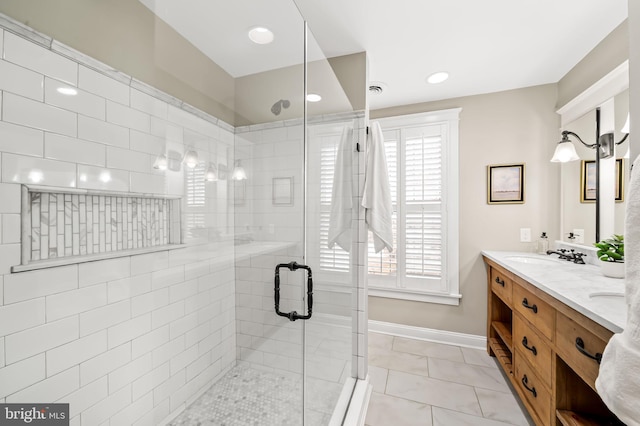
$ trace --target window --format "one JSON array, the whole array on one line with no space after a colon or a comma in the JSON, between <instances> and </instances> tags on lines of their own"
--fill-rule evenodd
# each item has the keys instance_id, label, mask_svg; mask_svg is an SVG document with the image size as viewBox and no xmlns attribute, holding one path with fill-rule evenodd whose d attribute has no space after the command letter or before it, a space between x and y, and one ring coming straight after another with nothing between
<instances>
[{"instance_id":1,"label":"window","mask_svg":"<svg viewBox=\"0 0 640 426\"><path fill-rule=\"evenodd\" d=\"M393 206L394 252L390 253L385 250L375 254L370 236L368 260L368 269L370 294L379 296L428 301L449 304L458 304L458 222L457 206L458 202L458 109L388 118L379 120L383 130Z\"/></svg>"},{"instance_id":2,"label":"window","mask_svg":"<svg viewBox=\"0 0 640 426\"><path fill-rule=\"evenodd\" d=\"M391 254L385 250L375 254L370 240L368 258L369 294L379 296L435 302L449 304L459 304L458 283L458 121L459 109L414 115L388 118L378 120L383 130L393 206L393 228L394 250ZM327 245L335 160L341 134L337 133L321 138L318 151L320 163L317 177L320 183L319 206L319 274L324 278L335 276L334 282L345 281L337 277L349 271L349 254L338 247L330 250Z\"/></svg>"},{"instance_id":3,"label":"window","mask_svg":"<svg viewBox=\"0 0 640 426\"><path fill-rule=\"evenodd\" d=\"M185 214L185 219L186 237L190 240L201 238L202 239L207 239L207 232L205 220L206 206L206 187L205 172L206 166L203 162L192 168L184 166L185 174L186 203Z\"/></svg>"}]
</instances>

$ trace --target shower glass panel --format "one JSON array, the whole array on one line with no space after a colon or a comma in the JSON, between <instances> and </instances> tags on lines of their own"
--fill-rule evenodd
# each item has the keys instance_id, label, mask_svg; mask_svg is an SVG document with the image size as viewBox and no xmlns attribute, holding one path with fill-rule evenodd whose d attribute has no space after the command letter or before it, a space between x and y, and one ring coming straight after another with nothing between
<instances>
[{"instance_id":1,"label":"shower glass panel","mask_svg":"<svg viewBox=\"0 0 640 426\"><path fill-rule=\"evenodd\" d=\"M328 425L332 420L341 423L344 409L335 409L341 395L350 396L353 384L348 378L358 376L352 366L352 360L358 339L353 330L353 279L348 251L328 246L333 185L346 186L357 196L353 167L335 177L335 165L341 139L348 136L348 158L355 162L355 139L363 131L364 113L355 112L334 69L337 65L326 58L308 28L305 39L300 39L299 61L236 79L236 109L252 108L246 125L236 127L234 165L245 170L247 179L231 181L234 205L236 268L236 314L238 371L255 378L259 395L275 395L287 410L280 418L281 424ZM278 264L279 311L312 316L306 320L292 321L277 314L274 308L274 274ZM313 308L309 313L308 274L313 273ZM310 269L289 270L281 265L296 262Z\"/></svg>"}]
</instances>

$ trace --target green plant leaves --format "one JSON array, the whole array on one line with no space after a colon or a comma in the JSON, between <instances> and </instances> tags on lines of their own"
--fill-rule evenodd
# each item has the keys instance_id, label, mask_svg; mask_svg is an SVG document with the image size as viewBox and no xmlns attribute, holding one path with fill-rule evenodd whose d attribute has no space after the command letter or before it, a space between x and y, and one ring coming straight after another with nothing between
<instances>
[{"instance_id":1,"label":"green plant leaves","mask_svg":"<svg viewBox=\"0 0 640 426\"><path fill-rule=\"evenodd\" d=\"M623 235L614 234L613 237L596 243L593 245L598 249L597 254L598 258L603 261L618 262L624 262L624 239Z\"/></svg>"}]
</instances>

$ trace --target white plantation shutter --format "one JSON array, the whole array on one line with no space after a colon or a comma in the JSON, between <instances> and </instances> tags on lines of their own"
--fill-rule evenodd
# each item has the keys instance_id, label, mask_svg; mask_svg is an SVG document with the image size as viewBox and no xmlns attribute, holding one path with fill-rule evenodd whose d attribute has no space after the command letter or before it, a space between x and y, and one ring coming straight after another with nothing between
<instances>
[{"instance_id":1,"label":"white plantation shutter","mask_svg":"<svg viewBox=\"0 0 640 426\"><path fill-rule=\"evenodd\" d=\"M440 278L442 274L442 168L442 137L421 137L413 136L405 142L405 237L406 271L407 276L420 277L435 277Z\"/></svg>"},{"instance_id":2,"label":"white plantation shutter","mask_svg":"<svg viewBox=\"0 0 640 426\"><path fill-rule=\"evenodd\" d=\"M458 293L457 226L457 180L458 110L445 111L384 119L379 120L384 132L385 144L394 212L393 220L394 252L389 254L386 250L376 254L370 237L368 263L370 294L378 296L420 300L457 305L460 297Z\"/></svg>"},{"instance_id":3,"label":"white plantation shutter","mask_svg":"<svg viewBox=\"0 0 640 426\"><path fill-rule=\"evenodd\" d=\"M185 225L187 238L201 238L206 237L205 217L206 197L205 164L199 164L194 168L185 167L186 202L185 215Z\"/></svg>"},{"instance_id":4,"label":"white plantation shutter","mask_svg":"<svg viewBox=\"0 0 640 426\"><path fill-rule=\"evenodd\" d=\"M185 166L186 182L186 201L188 207L205 206L205 164L198 164L195 168L190 168Z\"/></svg>"}]
</instances>

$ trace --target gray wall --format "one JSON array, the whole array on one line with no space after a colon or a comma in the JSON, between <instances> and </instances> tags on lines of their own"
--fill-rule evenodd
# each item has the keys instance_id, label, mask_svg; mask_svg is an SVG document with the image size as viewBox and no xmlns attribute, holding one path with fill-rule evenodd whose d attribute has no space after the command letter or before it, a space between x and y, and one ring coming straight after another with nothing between
<instances>
[{"instance_id":1,"label":"gray wall","mask_svg":"<svg viewBox=\"0 0 640 426\"><path fill-rule=\"evenodd\" d=\"M581 93L629 58L629 25L626 19L563 77L558 83L558 95L557 108L561 107Z\"/></svg>"},{"instance_id":2,"label":"gray wall","mask_svg":"<svg viewBox=\"0 0 640 426\"><path fill-rule=\"evenodd\" d=\"M534 249L534 243L519 243L519 227L531 228L534 239L543 231L548 232L551 240L559 237L559 166L550 162L558 135L559 117L555 112L557 93L555 84L551 84L502 92L371 111L370 119L458 107L462 108L459 131L460 163L460 250L460 288L462 299L459 307L373 297L369 297L369 319L479 335L486 333L486 274L480 253L482 249L528 251ZM526 200L525 204L491 205L486 204L486 165L507 163L526 163Z\"/></svg>"}]
</instances>

